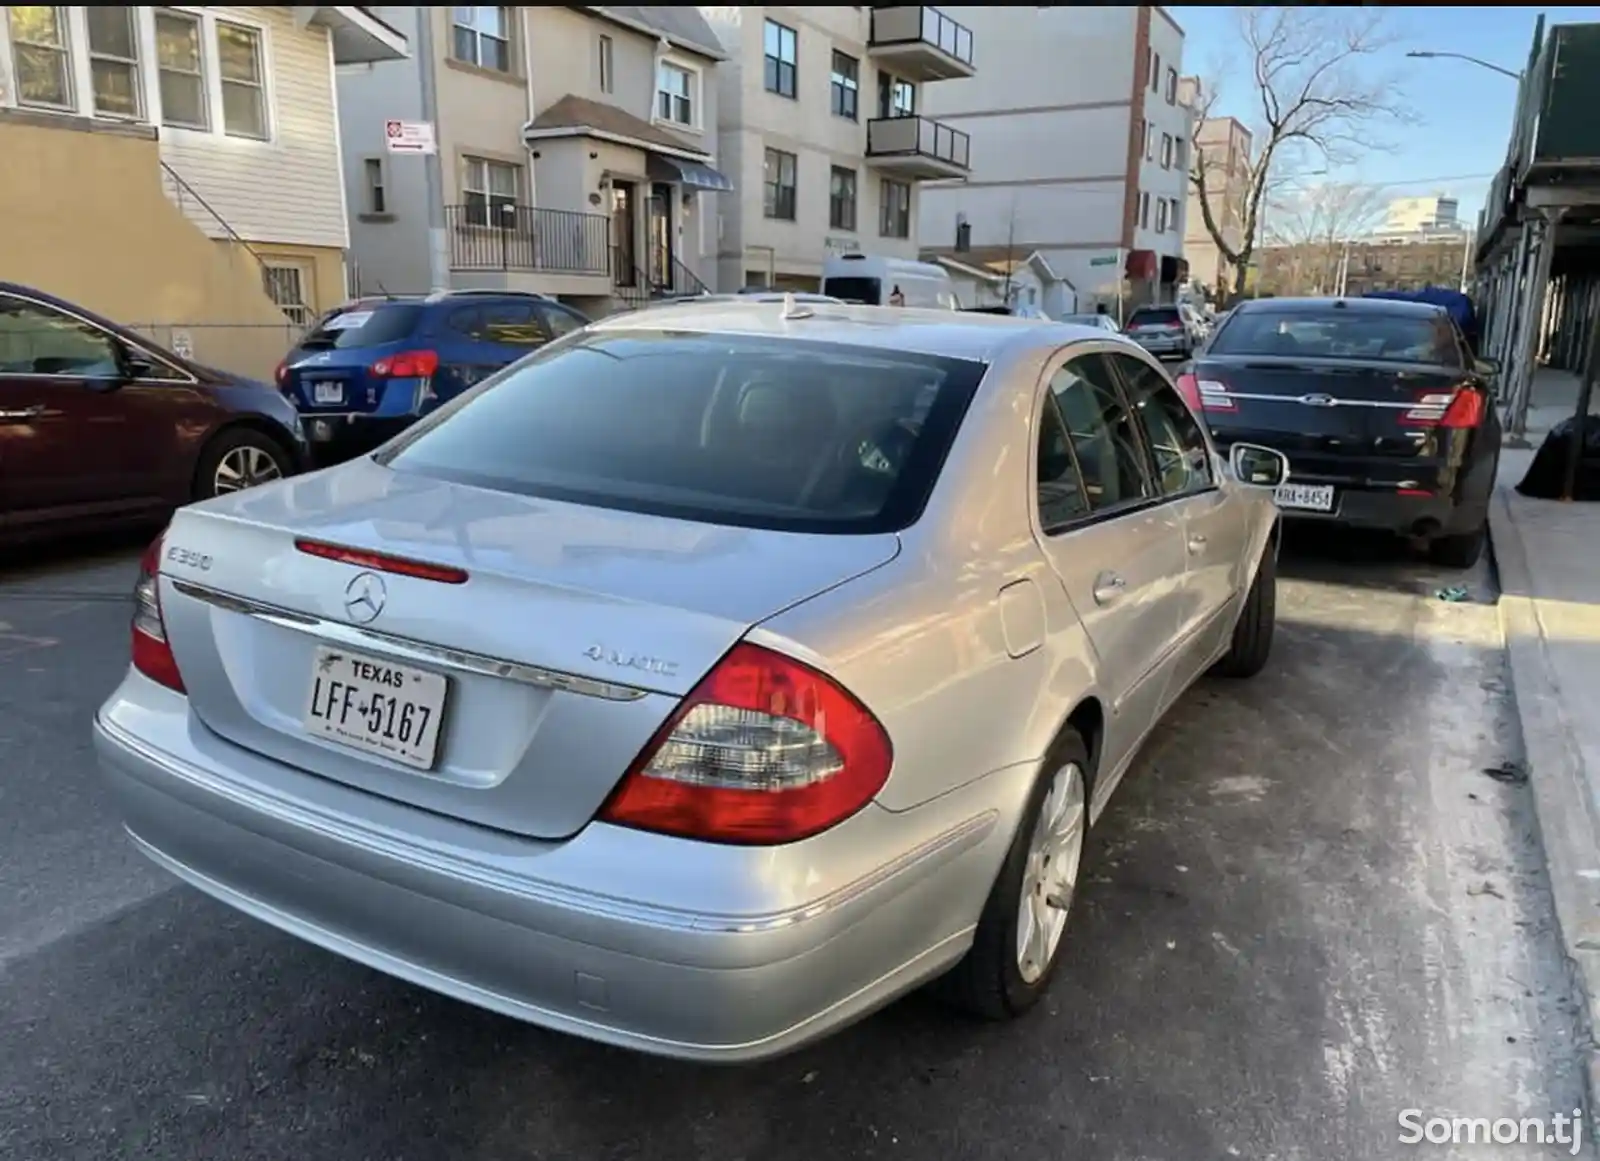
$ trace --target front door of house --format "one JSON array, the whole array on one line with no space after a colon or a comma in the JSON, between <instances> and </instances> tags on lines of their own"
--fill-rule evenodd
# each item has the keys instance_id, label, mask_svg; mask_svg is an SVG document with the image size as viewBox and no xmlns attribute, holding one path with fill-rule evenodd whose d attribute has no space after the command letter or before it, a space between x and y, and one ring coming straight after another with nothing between
<instances>
[{"instance_id":1,"label":"front door of house","mask_svg":"<svg viewBox=\"0 0 1600 1161\"><path fill-rule=\"evenodd\" d=\"M612 189L613 282L618 287L634 287L637 282L637 257L635 211L635 186L631 183L613 181Z\"/></svg>"},{"instance_id":2,"label":"front door of house","mask_svg":"<svg viewBox=\"0 0 1600 1161\"><path fill-rule=\"evenodd\" d=\"M648 273L653 289L673 290L674 251L671 208L672 204L672 187L669 183L652 183L647 210L649 257Z\"/></svg>"}]
</instances>

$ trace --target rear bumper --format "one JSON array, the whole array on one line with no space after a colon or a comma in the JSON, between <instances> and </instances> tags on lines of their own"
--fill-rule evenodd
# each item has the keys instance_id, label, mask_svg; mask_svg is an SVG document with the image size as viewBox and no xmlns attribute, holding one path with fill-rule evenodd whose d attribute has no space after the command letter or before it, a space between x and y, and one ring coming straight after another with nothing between
<instances>
[{"instance_id":1,"label":"rear bumper","mask_svg":"<svg viewBox=\"0 0 1600 1161\"><path fill-rule=\"evenodd\" d=\"M331 783L233 747L193 720L184 698L131 673L95 719L95 746L130 833L143 852L181 879L245 913L341 955L446 995L553 1029L652 1053L708 1061L741 1062L779 1055L826 1034L939 973L963 954L1026 797L1029 771L1003 770L917 810L896 814L874 806L817 839L769 850L690 843L595 823L565 843L533 841L464 824Z\"/></svg>"},{"instance_id":2,"label":"rear bumper","mask_svg":"<svg viewBox=\"0 0 1600 1161\"><path fill-rule=\"evenodd\" d=\"M1289 508L1280 508L1284 520L1299 523L1332 523L1356 529L1392 532L1401 535L1428 538L1466 533L1482 526L1487 517L1487 496L1476 502L1456 500L1448 496L1404 496L1389 492L1343 489L1336 486L1335 511L1327 513Z\"/></svg>"},{"instance_id":3,"label":"rear bumper","mask_svg":"<svg viewBox=\"0 0 1600 1161\"><path fill-rule=\"evenodd\" d=\"M371 452L404 430L417 420L413 415L393 416L358 413L311 413L301 416L312 460L316 466L325 466Z\"/></svg>"},{"instance_id":4,"label":"rear bumper","mask_svg":"<svg viewBox=\"0 0 1600 1161\"><path fill-rule=\"evenodd\" d=\"M1186 354L1193 348L1189 338L1181 336L1166 338L1150 338L1139 336L1129 336L1136 343L1148 352L1156 356Z\"/></svg>"}]
</instances>

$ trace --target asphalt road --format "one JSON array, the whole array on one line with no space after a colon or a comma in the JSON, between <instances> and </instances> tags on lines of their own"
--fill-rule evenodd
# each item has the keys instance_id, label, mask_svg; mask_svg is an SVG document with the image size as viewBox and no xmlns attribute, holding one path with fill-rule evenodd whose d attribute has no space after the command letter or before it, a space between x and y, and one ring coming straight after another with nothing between
<instances>
[{"instance_id":1,"label":"asphalt road","mask_svg":"<svg viewBox=\"0 0 1600 1161\"><path fill-rule=\"evenodd\" d=\"M97 783L88 734L91 713L124 668L132 554L71 557L0 576L0 1151L5 1160L445 1161L905 1158L1130 1161L1378 1161L1410 1155L1483 1158L1567 1156L1567 1148L1408 1146L1397 1143L1401 1109L1470 1116L1545 1116L1580 1104L1573 1017L1525 783L1484 773L1520 759L1486 567L1470 575L1470 600L1449 604L1433 594L1454 578L1364 544L1292 545L1280 599L1280 635L1270 669L1252 683L1206 682L1181 703L1123 785L1092 840L1090 873L1052 996L1029 1020L1005 1027L971 1025L914 996L814 1049L744 1071L682 1066L567 1039L447 1001L295 942L171 882L131 852Z\"/></svg>"}]
</instances>

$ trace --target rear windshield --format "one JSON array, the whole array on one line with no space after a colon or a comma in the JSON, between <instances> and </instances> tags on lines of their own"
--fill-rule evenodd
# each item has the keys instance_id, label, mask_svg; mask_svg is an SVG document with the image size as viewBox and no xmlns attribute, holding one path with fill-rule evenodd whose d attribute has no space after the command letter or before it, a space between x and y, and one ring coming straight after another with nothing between
<instances>
[{"instance_id":1,"label":"rear windshield","mask_svg":"<svg viewBox=\"0 0 1600 1161\"><path fill-rule=\"evenodd\" d=\"M837 277L826 279L822 286L822 294L852 303L874 305L881 305L881 282L876 278L854 276L850 277Z\"/></svg>"},{"instance_id":2,"label":"rear windshield","mask_svg":"<svg viewBox=\"0 0 1600 1161\"><path fill-rule=\"evenodd\" d=\"M1412 312L1331 309L1294 311L1256 310L1234 313L1212 339L1208 352L1215 355L1291 356L1432 364L1460 368L1462 356L1450 322L1444 314L1422 315Z\"/></svg>"},{"instance_id":3,"label":"rear windshield","mask_svg":"<svg viewBox=\"0 0 1600 1161\"><path fill-rule=\"evenodd\" d=\"M855 346L742 335L631 331L575 335L493 377L413 428L377 457L393 469L508 492L712 523L805 532L874 533L900 530L918 519L986 364Z\"/></svg>"},{"instance_id":4,"label":"rear windshield","mask_svg":"<svg viewBox=\"0 0 1600 1161\"><path fill-rule=\"evenodd\" d=\"M1175 308L1165 308L1163 309L1143 309L1135 311L1130 317L1128 323L1129 327L1143 325L1180 325L1181 321L1179 311Z\"/></svg>"},{"instance_id":5,"label":"rear windshield","mask_svg":"<svg viewBox=\"0 0 1600 1161\"><path fill-rule=\"evenodd\" d=\"M306 350L350 349L372 347L403 340L411 336L419 323L423 307L414 303L382 303L375 305L362 305L333 315L320 321L316 328L301 341L300 348Z\"/></svg>"}]
</instances>

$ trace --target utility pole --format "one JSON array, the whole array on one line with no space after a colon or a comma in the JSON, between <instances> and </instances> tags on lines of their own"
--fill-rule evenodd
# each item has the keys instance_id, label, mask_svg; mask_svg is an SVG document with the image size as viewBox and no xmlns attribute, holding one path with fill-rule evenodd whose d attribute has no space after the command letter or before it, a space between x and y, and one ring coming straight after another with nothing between
<instances>
[{"instance_id":1,"label":"utility pole","mask_svg":"<svg viewBox=\"0 0 1600 1161\"><path fill-rule=\"evenodd\" d=\"M1469 278L1469 270L1475 238L1475 231L1468 230L1464 241L1460 279L1460 292L1464 294L1468 292Z\"/></svg>"},{"instance_id":2,"label":"utility pole","mask_svg":"<svg viewBox=\"0 0 1600 1161\"><path fill-rule=\"evenodd\" d=\"M1004 262L1005 266L1005 277L1002 289L1002 297L1003 305L1009 310L1011 306L1011 293L1014 252L1014 241L1016 213L1014 200L1008 222L1008 231Z\"/></svg>"},{"instance_id":3,"label":"utility pole","mask_svg":"<svg viewBox=\"0 0 1600 1161\"><path fill-rule=\"evenodd\" d=\"M418 13L416 53L420 68L420 89L422 117L433 129L436 148L423 156L428 230L428 264L431 292L448 288L450 263L449 235L445 220L444 191L441 160L437 149L438 133L437 100L433 27L435 8L424 6L414 10Z\"/></svg>"}]
</instances>

